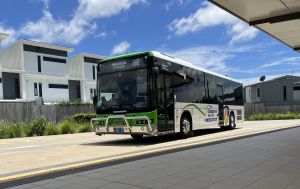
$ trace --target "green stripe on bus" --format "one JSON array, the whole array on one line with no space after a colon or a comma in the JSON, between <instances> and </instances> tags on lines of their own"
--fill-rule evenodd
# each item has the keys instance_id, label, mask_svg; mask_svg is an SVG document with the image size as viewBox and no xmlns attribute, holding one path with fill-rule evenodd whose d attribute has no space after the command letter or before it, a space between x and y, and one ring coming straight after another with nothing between
<instances>
[{"instance_id":1,"label":"green stripe on bus","mask_svg":"<svg viewBox=\"0 0 300 189\"><path fill-rule=\"evenodd\" d=\"M188 107L193 107L197 109L201 114L205 116L205 113L198 107L194 104L190 104L186 105L183 109L183 110L187 108Z\"/></svg>"},{"instance_id":2,"label":"green stripe on bus","mask_svg":"<svg viewBox=\"0 0 300 189\"><path fill-rule=\"evenodd\" d=\"M140 52L128 54L125 54L118 56L113 57L105 59L99 62L99 63L103 63L109 61L120 59L124 58L128 58L129 57L142 55L144 54L150 56L154 56L153 52L151 51L143 51L145 52Z\"/></svg>"}]
</instances>

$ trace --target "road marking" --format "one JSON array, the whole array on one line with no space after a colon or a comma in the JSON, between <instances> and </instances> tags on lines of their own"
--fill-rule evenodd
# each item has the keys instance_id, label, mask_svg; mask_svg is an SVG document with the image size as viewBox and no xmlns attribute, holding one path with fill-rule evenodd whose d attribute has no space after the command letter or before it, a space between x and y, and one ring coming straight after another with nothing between
<instances>
[{"instance_id":1,"label":"road marking","mask_svg":"<svg viewBox=\"0 0 300 189\"><path fill-rule=\"evenodd\" d=\"M21 149L30 148L38 146L36 145L29 145L25 146L13 147L0 149L0 151L8 150Z\"/></svg>"},{"instance_id":2,"label":"road marking","mask_svg":"<svg viewBox=\"0 0 300 189\"><path fill-rule=\"evenodd\" d=\"M174 150L179 150L191 147L195 147L201 145L205 145L230 139L236 139L248 136L254 136L257 134L261 134L268 133L274 131L283 130L296 127L300 127L298 124L296 125L288 126L270 129L262 131L246 133L237 135L235 136L229 136L216 139L207 140L207 141L189 143L175 146L166 147L158 149L154 149L141 152L132 153L132 154L123 155L115 157L107 158L96 160L79 163L63 166L53 168L25 173L18 174L4 177L0 178L0 183L3 183L11 181L23 179L31 177L43 175L51 173L60 172L84 167L116 161L148 155L171 151Z\"/></svg>"},{"instance_id":3,"label":"road marking","mask_svg":"<svg viewBox=\"0 0 300 189\"><path fill-rule=\"evenodd\" d=\"M35 148L48 146L52 146L66 144L76 144L80 143L84 144L84 142L91 142L100 141L97 139L93 139L95 140L84 140L73 142L67 142L53 143L47 144L33 145L17 146L17 147L1 148L0 151L11 150L22 149L31 148Z\"/></svg>"}]
</instances>

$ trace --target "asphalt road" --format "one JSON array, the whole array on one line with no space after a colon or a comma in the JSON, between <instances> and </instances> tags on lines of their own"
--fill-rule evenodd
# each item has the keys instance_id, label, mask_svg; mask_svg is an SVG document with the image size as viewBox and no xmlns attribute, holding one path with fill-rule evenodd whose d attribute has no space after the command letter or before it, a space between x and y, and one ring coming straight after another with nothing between
<instances>
[{"instance_id":1,"label":"asphalt road","mask_svg":"<svg viewBox=\"0 0 300 189\"><path fill-rule=\"evenodd\" d=\"M152 138L147 138L141 142L136 142L126 135L107 135L99 137L93 133L53 136L37 137L14 139L0 140L0 179L9 176L39 170L45 170L52 168L68 165L80 162L86 162L97 159L101 159L120 156L126 154L130 154L138 152L169 147L193 143L205 143L209 141L221 140L224 138L231 138L240 135L246 135L295 126L300 124L300 120L290 120L286 121L268 121L246 122L238 127L240 128L229 131L222 131L219 129L209 129L198 132L196 136L188 139L180 140L173 136Z\"/></svg>"},{"instance_id":2,"label":"asphalt road","mask_svg":"<svg viewBox=\"0 0 300 189\"><path fill-rule=\"evenodd\" d=\"M50 189L55 188L69 189L86 188L123 189L128 188L132 189L143 188L148 189L153 188L157 189L161 188L188 189L204 188L215 189L234 189L238 188L261 189L300 189L300 127L290 129L252 137L211 145L159 156L144 159L76 173L72 173L49 179L44 179L39 181L17 186L12 188L29 188L33 189L44 188Z\"/></svg>"}]
</instances>

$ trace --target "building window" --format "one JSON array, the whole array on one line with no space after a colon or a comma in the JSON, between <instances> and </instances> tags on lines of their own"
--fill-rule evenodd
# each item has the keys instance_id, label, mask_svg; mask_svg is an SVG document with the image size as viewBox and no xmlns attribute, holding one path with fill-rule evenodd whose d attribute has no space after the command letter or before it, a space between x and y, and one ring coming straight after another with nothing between
<instances>
[{"instance_id":1,"label":"building window","mask_svg":"<svg viewBox=\"0 0 300 189\"><path fill-rule=\"evenodd\" d=\"M65 64L66 63L66 59L55 58L51 57L43 57L43 60L46 61L51 62L64 63Z\"/></svg>"},{"instance_id":2,"label":"building window","mask_svg":"<svg viewBox=\"0 0 300 189\"><path fill-rule=\"evenodd\" d=\"M0 78L0 83L2 83L2 78Z\"/></svg>"},{"instance_id":3,"label":"building window","mask_svg":"<svg viewBox=\"0 0 300 189\"><path fill-rule=\"evenodd\" d=\"M62 89L68 89L68 85L60 84L49 84L49 88L53 88Z\"/></svg>"},{"instance_id":4,"label":"building window","mask_svg":"<svg viewBox=\"0 0 300 189\"><path fill-rule=\"evenodd\" d=\"M257 96L259 99L260 95L260 88L257 88Z\"/></svg>"},{"instance_id":5,"label":"building window","mask_svg":"<svg viewBox=\"0 0 300 189\"><path fill-rule=\"evenodd\" d=\"M46 54L58 56L67 57L67 51L63 51L54 49L52 49L41 47L34 46L30 45L25 45L24 43L23 47L24 51L30 52L34 52Z\"/></svg>"},{"instance_id":6,"label":"building window","mask_svg":"<svg viewBox=\"0 0 300 189\"><path fill-rule=\"evenodd\" d=\"M38 72L41 72L41 56L39 56L37 57L38 63Z\"/></svg>"},{"instance_id":7,"label":"building window","mask_svg":"<svg viewBox=\"0 0 300 189\"><path fill-rule=\"evenodd\" d=\"M92 89L91 87L90 92L90 100L93 100L93 98L96 94L96 89Z\"/></svg>"},{"instance_id":8,"label":"building window","mask_svg":"<svg viewBox=\"0 0 300 189\"><path fill-rule=\"evenodd\" d=\"M93 76L93 80L95 80L95 68L94 64L92 68Z\"/></svg>"},{"instance_id":9,"label":"building window","mask_svg":"<svg viewBox=\"0 0 300 189\"><path fill-rule=\"evenodd\" d=\"M283 86L283 100L286 101L287 99L287 93L286 86Z\"/></svg>"},{"instance_id":10,"label":"building window","mask_svg":"<svg viewBox=\"0 0 300 189\"><path fill-rule=\"evenodd\" d=\"M34 96L38 96L38 87L37 83L34 83Z\"/></svg>"},{"instance_id":11,"label":"building window","mask_svg":"<svg viewBox=\"0 0 300 189\"><path fill-rule=\"evenodd\" d=\"M300 86L297 86L293 87L293 97L294 101L300 101Z\"/></svg>"},{"instance_id":12,"label":"building window","mask_svg":"<svg viewBox=\"0 0 300 189\"><path fill-rule=\"evenodd\" d=\"M42 94L42 83L39 83L39 97L40 97L44 96Z\"/></svg>"}]
</instances>

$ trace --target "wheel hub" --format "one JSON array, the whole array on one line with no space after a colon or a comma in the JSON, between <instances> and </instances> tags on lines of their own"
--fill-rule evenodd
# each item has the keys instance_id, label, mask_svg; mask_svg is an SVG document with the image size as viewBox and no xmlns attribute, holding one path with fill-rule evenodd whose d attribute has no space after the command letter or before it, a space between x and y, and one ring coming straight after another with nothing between
<instances>
[{"instance_id":1,"label":"wheel hub","mask_svg":"<svg viewBox=\"0 0 300 189\"><path fill-rule=\"evenodd\" d=\"M190 122L187 120L183 120L183 131L186 135L190 130Z\"/></svg>"}]
</instances>

